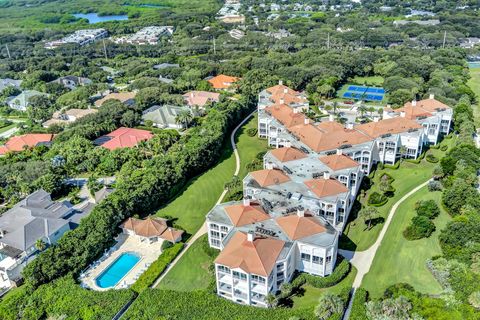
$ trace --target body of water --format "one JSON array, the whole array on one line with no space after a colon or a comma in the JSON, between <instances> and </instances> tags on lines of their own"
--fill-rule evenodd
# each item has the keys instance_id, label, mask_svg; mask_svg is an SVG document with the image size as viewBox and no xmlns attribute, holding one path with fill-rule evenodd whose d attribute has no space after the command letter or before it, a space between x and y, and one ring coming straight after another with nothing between
<instances>
[{"instance_id":1,"label":"body of water","mask_svg":"<svg viewBox=\"0 0 480 320\"><path fill-rule=\"evenodd\" d=\"M110 288L115 286L140 260L140 256L138 254L131 252L127 252L122 254L106 269L96 278L96 284L101 288Z\"/></svg>"},{"instance_id":2,"label":"body of water","mask_svg":"<svg viewBox=\"0 0 480 320\"><path fill-rule=\"evenodd\" d=\"M86 14L80 13L76 13L78 14L73 14L76 18L80 18L87 19L91 25L92 24L93 24L101 22L113 21L117 21L128 20L128 16L126 15L116 15L100 16L96 13L90 13Z\"/></svg>"}]
</instances>

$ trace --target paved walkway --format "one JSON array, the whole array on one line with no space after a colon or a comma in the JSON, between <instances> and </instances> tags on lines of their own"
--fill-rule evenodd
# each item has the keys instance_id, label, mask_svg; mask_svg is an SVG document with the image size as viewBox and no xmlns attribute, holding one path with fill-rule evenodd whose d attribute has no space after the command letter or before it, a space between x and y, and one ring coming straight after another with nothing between
<instances>
[{"instance_id":1,"label":"paved walkway","mask_svg":"<svg viewBox=\"0 0 480 320\"><path fill-rule=\"evenodd\" d=\"M185 243L185 247L180 253L170 264L152 286L153 287L157 287L162 280L181 258L192 244L199 238L207 232L207 228L205 222L200 229ZM256 110L255 110L239 123L232 132L230 138L231 145L233 149L235 157L236 165L234 175L236 176L239 174L241 163L239 154L236 146L235 139L236 134L239 128L240 128L255 114ZM216 205L222 202L228 191L225 189L220 196L216 204Z\"/></svg>"},{"instance_id":2,"label":"paved walkway","mask_svg":"<svg viewBox=\"0 0 480 320\"><path fill-rule=\"evenodd\" d=\"M357 273L352 286L353 290L348 306L343 318L345 320L349 318L351 308L355 292L360 286L364 276L368 273L370 269L377 251L381 244L391 222L400 204L420 189L427 185L430 180L428 180L410 191L395 203L389 212L387 219L375 243L368 249L364 251L357 251L357 252L339 249L339 253L352 263L357 269Z\"/></svg>"}]
</instances>

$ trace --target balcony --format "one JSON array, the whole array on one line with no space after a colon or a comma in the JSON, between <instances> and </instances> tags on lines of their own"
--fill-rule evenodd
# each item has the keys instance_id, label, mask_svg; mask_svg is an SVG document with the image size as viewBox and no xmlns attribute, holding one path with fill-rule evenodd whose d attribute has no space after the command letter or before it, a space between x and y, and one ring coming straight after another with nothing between
<instances>
[{"instance_id":1,"label":"balcony","mask_svg":"<svg viewBox=\"0 0 480 320\"><path fill-rule=\"evenodd\" d=\"M217 277L219 281L227 282L230 283L232 282L232 278L230 274L222 272L223 271L217 271Z\"/></svg>"},{"instance_id":2,"label":"balcony","mask_svg":"<svg viewBox=\"0 0 480 320\"><path fill-rule=\"evenodd\" d=\"M227 293L231 293L232 287L229 285L225 283L221 282L219 282L219 290L223 291Z\"/></svg>"},{"instance_id":3,"label":"balcony","mask_svg":"<svg viewBox=\"0 0 480 320\"><path fill-rule=\"evenodd\" d=\"M263 284L256 283L252 283L251 288L252 291L254 292L261 293L263 294L267 292L267 287Z\"/></svg>"},{"instance_id":4,"label":"balcony","mask_svg":"<svg viewBox=\"0 0 480 320\"><path fill-rule=\"evenodd\" d=\"M239 298L245 300L247 300L247 294L246 294L242 292L234 291L234 298Z\"/></svg>"}]
</instances>

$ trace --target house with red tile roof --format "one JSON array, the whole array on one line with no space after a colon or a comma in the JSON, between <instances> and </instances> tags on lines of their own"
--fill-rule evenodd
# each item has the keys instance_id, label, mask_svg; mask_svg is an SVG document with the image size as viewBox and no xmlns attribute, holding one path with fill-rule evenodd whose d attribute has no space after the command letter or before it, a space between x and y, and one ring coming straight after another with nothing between
<instances>
[{"instance_id":1,"label":"house with red tile roof","mask_svg":"<svg viewBox=\"0 0 480 320\"><path fill-rule=\"evenodd\" d=\"M161 218L155 217L150 217L144 220L135 218L129 218L122 223L121 226L123 233L133 236L135 236L148 241L151 243L163 240L168 241L172 243L176 243L181 241L184 231L167 226L167 220Z\"/></svg>"},{"instance_id":2,"label":"house with red tile roof","mask_svg":"<svg viewBox=\"0 0 480 320\"><path fill-rule=\"evenodd\" d=\"M0 146L0 155L4 155L10 152L18 152L38 146L44 145L45 146L50 146L54 136L53 134L23 134L25 135L15 136L10 138L4 145Z\"/></svg>"},{"instance_id":3,"label":"house with red tile roof","mask_svg":"<svg viewBox=\"0 0 480 320\"><path fill-rule=\"evenodd\" d=\"M207 80L209 82L213 89L218 90L233 90L233 84L237 82L240 78L237 77L221 74L216 76L215 76Z\"/></svg>"},{"instance_id":4,"label":"house with red tile roof","mask_svg":"<svg viewBox=\"0 0 480 320\"><path fill-rule=\"evenodd\" d=\"M204 91L192 91L185 93L183 96L185 103L190 107L198 107L203 108L209 103L214 103L219 101L220 97L220 93Z\"/></svg>"},{"instance_id":5,"label":"house with red tile roof","mask_svg":"<svg viewBox=\"0 0 480 320\"><path fill-rule=\"evenodd\" d=\"M142 141L146 141L152 139L153 135L150 131L132 128L121 127L108 134L101 137L95 140L94 144L101 146L110 150L113 150L121 148L131 148L136 146Z\"/></svg>"}]
</instances>

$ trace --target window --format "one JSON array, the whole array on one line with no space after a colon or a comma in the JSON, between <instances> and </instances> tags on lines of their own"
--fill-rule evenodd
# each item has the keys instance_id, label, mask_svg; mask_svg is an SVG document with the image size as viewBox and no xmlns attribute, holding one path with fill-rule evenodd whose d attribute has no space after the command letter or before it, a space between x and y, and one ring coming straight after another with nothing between
<instances>
[{"instance_id":1,"label":"window","mask_svg":"<svg viewBox=\"0 0 480 320\"><path fill-rule=\"evenodd\" d=\"M220 233L216 231L212 231L210 232L211 236L211 237L216 238L220 238Z\"/></svg>"},{"instance_id":2,"label":"window","mask_svg":"<svg viewBox=\"0 0 480 320\"><path fill-rule=\"evenodd\" d=\"M221 244L219 240L215 239L211 239L211 245L215 247L220 247L220 243Z\"/></svg>"},{"instance_id":3,"label":"window","mask_svg":"<svg viewBox=\"0 0 480 320\"><path fill-rule=\"evenodd\" d=\"M326 263L330 263L332 259L332 257L331 256L327 256L326 259Z\"/></svg>"},{"instance_id":4,"label":"window","mask_svg":"<svg viewBox=\"0 0 480 320\"><path fill-rule=\"evenodd\" d=\"M323 264L323 258L318 256L312 256L313 260L312 259L313 263L318 264Z\"/></svg>"},{"instance_id":5,"label":"window","mask_svg":"<svg viewBox=\"0 0 480 320\"><path fill-rule=\"evenodd\" d=\"M218 267L217 267L219 271L226 273L230 273L230 269L227 267L222 265L218 265Z\"/></svg>"},{"instance_id":6,"label":"window","mask_svg":"<svg viewBox=\"0 0 480 320\"><path fill-rule=\"evenodd\" d=\"M303 261L307 261L309 262L311 258L311 256L310 255L305 253L301 253L301 260Z\"/></svg>"},{"instance_id":7,"label":"window","mask_svg":"<svg viewBox=\"0 0 480 320\"><path fill-rule=\"evenodd\" d=\"M246 281L247 277L247 275L246 274L235 271L233 271L233 277L234 279L238 279L241 280Z\"/></svg>"},{"instance_id":8,"label":"window","mask_svg":"<svg viewBox=\"0 0 480 320\"><path fill-rule=\"evenodd\" d=\"M261 283L259 284L264 284L266 283L266 279L263 277L257 275L253 275L251 276L252 282Z\"/></svg>"},{"instance_id":9,"label":"window","mask_svg":"<svg viewBox=\"0 0 480 320\"><path fill-rule=\"evenodd\" d=\"M219 229L218 225L214 224L210 224L210 228L214 230L219 230Z\"/></svg>"},{"instance_id":10,"label":"window","mask_svg":"<svg viewBox=\"0 0 480 320\"><path fill-rule=\"evenodd\" d=\"M220 230L223 232L228 232L228 227L224 226L221 226Z\"/></svg>"}]
</instances>

